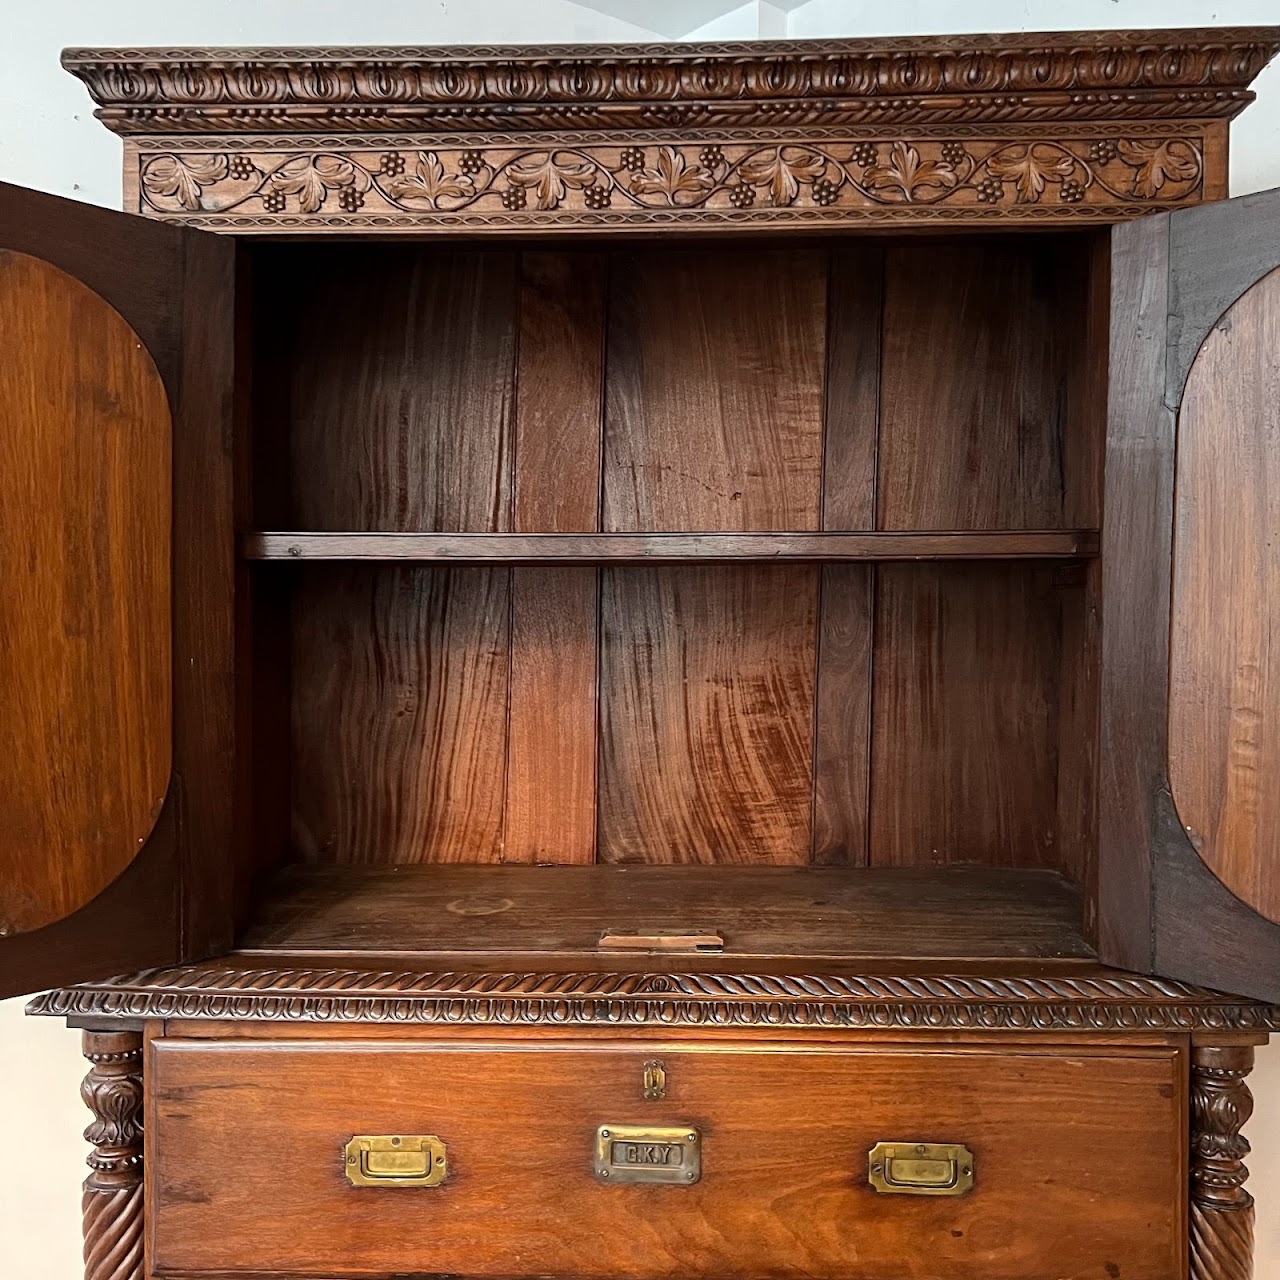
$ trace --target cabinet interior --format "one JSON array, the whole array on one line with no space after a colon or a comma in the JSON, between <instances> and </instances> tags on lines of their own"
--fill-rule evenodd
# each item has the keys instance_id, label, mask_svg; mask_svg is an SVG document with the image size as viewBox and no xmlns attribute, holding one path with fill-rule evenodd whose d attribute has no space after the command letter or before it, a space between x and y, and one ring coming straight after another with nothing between
<instances>
[{"instance_id":1,"label":"cabinet interior","mask_svg":"<svg viewBox=\"0 0 1280 1280\"><path fill-rule=\"evenodd\" d=\"M417 242L252 245L248 341L252 370L244 541L254 823L245 848L244 884L285 866L242 942L282 950L593 952L606 932L653 935L652 949L696 949L693 934L721 935L724 955L1087 955L1093 909L1097 664L1096 601L1105 392L1107 259L1105 233L839 239L489 248ZM673 555L655 535L561 562L550 534L759 534ZM792 559L767 534L903 532L886 559L869 540ZM370 533L505 534L501 555L476 556L460 541L371 550ZM261 533L339 535L319 557ZM939 531L990 534L954 552Z\"/></svg>"}]
</instances>

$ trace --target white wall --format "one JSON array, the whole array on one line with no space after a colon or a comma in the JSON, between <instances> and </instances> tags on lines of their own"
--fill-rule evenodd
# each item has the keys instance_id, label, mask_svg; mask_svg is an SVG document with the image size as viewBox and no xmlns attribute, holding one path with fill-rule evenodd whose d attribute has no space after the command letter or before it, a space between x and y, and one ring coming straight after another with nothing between
<instances>
[{"instance_id":1,"label":"white wall","mask_svg":"<svg viewBox=\"0 0 1280 1280\"><path fill-rule=\"evenodd\" d=\"M411 44L653 40L675 31L672 0L609 0L610 17L565 0L308 0L205 0L199 4L150 0L12 0L0 49L0 179L107 205L119 204L119 142L93 119L88 95L57 64L63 45L202 45ZM78 1183L84 1149L79 1133L88 1118L77 1098L82 1069L77 1034L50 1020L23 1019L20 1001L0 1002L0 1116L10 1158L0 1161L0 1274L30 1280L73 1280L80 1275ZM1280 22L1280 0L1072 0L990 0L961 5L941 0L897 0L892 4L825 0L764 2L736 7L684 35L698 39L812 37ZM1280 1280L1280 1041L1261 1052L1253 1083L1259 1109L1247 1132L1254 1145L1252 1189L1259 1202L1258 1280ZM1232 194L1280 186L1280 60L1257 80L1258 101L1232 126Z\"/></svg>"}]
</instances>

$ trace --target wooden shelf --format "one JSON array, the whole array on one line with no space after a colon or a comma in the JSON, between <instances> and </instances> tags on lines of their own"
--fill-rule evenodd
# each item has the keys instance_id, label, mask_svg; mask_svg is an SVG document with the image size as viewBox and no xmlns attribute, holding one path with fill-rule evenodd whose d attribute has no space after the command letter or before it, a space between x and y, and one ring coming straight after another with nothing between
<instances>
[{"instance_id":1,"label":"wooden shelf","mask_svg":"<svg viewBox=\"0 0 1280 1280\"><path fill-rule=\"evenodd\" d=\"M567 564L710 563L744 561L830 562L835 561L1082 558L1097 555L1098 536L1096 530L1063 530L1055 531L861 532L481 534L477 533L251 532L241 538L241 556L247 560L410 561L422 563Z\"/></svg>"},{"instance_id":2,"label":"wooden shelf","mask_svg":"<svg viewBox=\"0 0 1280 1280\"><path fill-rule=\"evenodd\" d=\"M985 868L754 868L719 866L519 866L436 864L392 868L299 866L285 870L272 887L238 950L250 954L398 957L395 964L456 955L501 957L507 964L541 964L551 957L617 967L621 958L674 954L668 946L621 948L601 945L606 934L655 937L720 935L723 949L690 948L679 963L733 959L807 961L907 959L961 961L1027 959L1081 960L1095 956L1081 935L1080 893L1056 872Z\"/></svg>"}]
</instances>

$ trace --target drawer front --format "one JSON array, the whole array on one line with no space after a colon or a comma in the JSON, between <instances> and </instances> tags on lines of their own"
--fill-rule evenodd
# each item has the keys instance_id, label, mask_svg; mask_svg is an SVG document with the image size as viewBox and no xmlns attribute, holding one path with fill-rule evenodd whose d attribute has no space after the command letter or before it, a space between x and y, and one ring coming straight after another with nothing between
<instances>
[{"instance_id":1,"label":"drawer front","mask_svg":"<svg viewBox=\"0 0 1280 1280\"><path fill-rule=\"evenodd\" d=\"M451 1046L420 1043L211 1042L158 1040L151 1045L147 1126L152 1266L156 1273L233 1272L341 1276L402 1275L636 1277L826 1277L837 1280L1084 1277L1165 1280L1181 1273L1186 1165L1179 1055L1170 1048L1019 1050L955 1047L928 1049L583 1044ZM904 1191L876 1190L869 1152L882 1143L959 1145L972 1154L972 1187L960 1194L935 1194L948 1181L944 1164L899 1161L888 1170ZM348 1178L348 1144L355 1137L438 1137L447 1163L438 1185L423 1185L431 1160L360 1150L369 1179ZM697 1137L698 1161L687 1161L654 1128ZM609 1126L636 1126L623 1146L600 1136ZM665 1081L644 1069L661 1058ZM932 1185L933 1194L913 1193L912 1180ZM400 1167L418 1184L396 1182Z\"/></svg>"}]
</instances>

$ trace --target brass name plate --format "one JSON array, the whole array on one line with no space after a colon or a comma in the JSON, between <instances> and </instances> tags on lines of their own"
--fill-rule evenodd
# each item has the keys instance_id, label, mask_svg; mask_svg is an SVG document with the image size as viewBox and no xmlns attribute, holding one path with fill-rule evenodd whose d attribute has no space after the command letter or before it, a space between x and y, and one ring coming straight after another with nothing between
<instances>
[{"instance_id":1,"label":"brass name plate","mask_svg":"<svg viewBox=\"0 0 1280 1280\"><path fill-rule=\"evenodd\" d=\"M598 1179L608 1183L689 1185L697 1182L701 1175L701 1134L694 1126L657 1127L610 1124L601 1126L596 1131L595 1172Z\"/></svg>"},{"instance_id":2,"label":"brass name plate","mask_svg":"<svg viewBox=\"0 0 1280 1280\"><path fill-rule=\"evenodd\" d=\"M871 1150L868 1157L870 1185L882 1193L939 1196L960 1196L972 1189L974 1177L974 1156L964 1145L900 1142L879 1142Z\"/></svg>"},{"instance_id":3,"label":"brass name plate","mask_svg":"<svg viewBox=\"0 0 1280 1280\"><path fill-rule=\"evenodd\" d=\"M345 1172L349 1181L356 1186L434 1187L443 1182L447 1171L445 1145L438 1137L424 1135L410 1136L371 1135L353 1137L345 1146Z\"/></svg>"}]
</instances>

